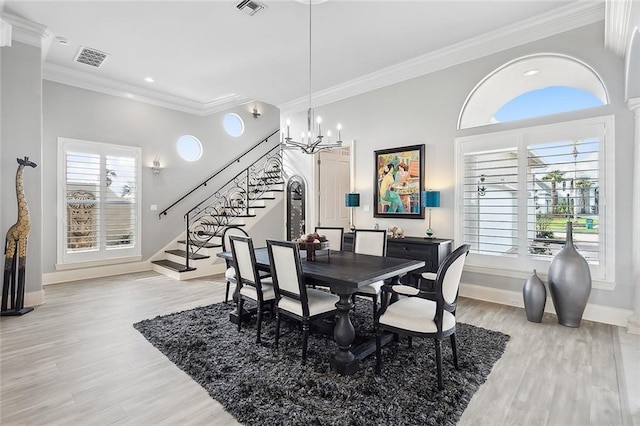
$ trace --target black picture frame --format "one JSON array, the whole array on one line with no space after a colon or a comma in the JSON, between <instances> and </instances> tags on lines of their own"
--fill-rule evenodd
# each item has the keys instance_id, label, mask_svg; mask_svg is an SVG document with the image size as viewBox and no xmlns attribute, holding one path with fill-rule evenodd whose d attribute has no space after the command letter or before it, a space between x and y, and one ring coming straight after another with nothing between
<instances>
[{"instance_id":1,"label":"black picture frame","mask_svg":"<svg viewBox=\"0 0 640 426\"><path fill-rule=\"evenodd\" d=\"M385 218L424 219L425 215L424 209L421 204L421 194L424 189L424 167L425 145L413 145L374 151L374 217Z\"/></svg>"}]
</instances>

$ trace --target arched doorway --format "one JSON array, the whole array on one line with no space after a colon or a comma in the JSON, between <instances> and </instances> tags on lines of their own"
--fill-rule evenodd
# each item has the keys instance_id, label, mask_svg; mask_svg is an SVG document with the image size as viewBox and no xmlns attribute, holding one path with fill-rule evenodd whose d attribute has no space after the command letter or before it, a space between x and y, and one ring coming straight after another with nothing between
<instances>
[{"instance_id":1,"label":"arched doorway","mask_svg":"<svg viewBox=\"0 0 640 426\"><path fill-rule=\"evenodd\" d=\"M286 196L287 202L287 240L290 241L306 233L305 217L306 211L306 184L301 176L296 175L290 178L287 184Z\"/></svg>"}]
</instances>

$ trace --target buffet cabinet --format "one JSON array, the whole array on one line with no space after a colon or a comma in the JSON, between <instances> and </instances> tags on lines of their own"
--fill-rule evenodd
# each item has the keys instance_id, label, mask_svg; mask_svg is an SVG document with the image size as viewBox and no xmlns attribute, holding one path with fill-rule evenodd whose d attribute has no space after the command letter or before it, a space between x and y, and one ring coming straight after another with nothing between
<instances>
[{"instance_id":1,"label":"buffet cabinet","mask_svg":"<svg viewBox=\"0 0 640 426\"><path fill-rule=\"evenodd\" d=\"M417 284L419 278L423 272L436 272L442 261L451 253L453 241L449 239L427 238L416 237L394 238L388 237L387 242L387 256L401 258L421 260L425 261L425 267L410 272L402 281L406 283ZM353 251L354 233L344 233L343 251Z\"/></svg>"}]
</instances>

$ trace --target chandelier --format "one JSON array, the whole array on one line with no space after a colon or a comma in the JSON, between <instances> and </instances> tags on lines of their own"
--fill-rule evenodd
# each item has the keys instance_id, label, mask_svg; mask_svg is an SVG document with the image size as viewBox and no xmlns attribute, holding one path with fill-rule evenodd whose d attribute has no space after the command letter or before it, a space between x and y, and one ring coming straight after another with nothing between
<instances>
[{"instance_id":1,"label":"chandelier","mask_svg":"<svg viewBox=\"0 0 640 426\"><path fill-rule=\"evenodd\" d=\"M311 80L312 60L311 44L312 36L312 0L309 0L309 107L307 110L307 132L302 132L300 141L294 140L290 135L290 119L286 120L286 137L284 130L282 142L284 148L301 150L304 154L314 154L321 151L328 150L342 146L341 133L341 124L337 125L338 136L336 140L331 141L331 132L329 129L324 136L322 133L322 120L319 115L316 119L313 108L311 107L312 79ZM317 123L317 135L313 130L314 123Z\"/></svg>"}]
</instances>

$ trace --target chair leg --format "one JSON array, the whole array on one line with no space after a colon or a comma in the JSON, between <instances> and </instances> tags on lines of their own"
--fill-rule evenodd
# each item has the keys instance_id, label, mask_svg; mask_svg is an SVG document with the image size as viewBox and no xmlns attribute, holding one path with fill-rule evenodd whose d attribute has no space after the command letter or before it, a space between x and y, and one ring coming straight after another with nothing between
<instances>
[{"instance_id":1,"label":"chair leg","mask_svg":"<svg viewBox=\"0 0 640 426\"><path fill-rule=\"evenodd\" d=\"M239 332L241 330L242 316L242 312L244 301L242 297L239 297L237 307L237 315L238 321L237 326Z\"/></svg>"},{"instance_id":2,"label":"chair leg","mask_svg":"<svg viewBox=\"0 0 640 426\"><path fill-rule=\"evenodd\" d=\"M437 369L437 373L438 389L441 390L443 389L442 372L442 364L441 345L441 341L437 339L435 339L436 359Z\"/></svg>"},{"instance_id":3,"label":"chair leg","mask_svg":"<svg viewBox=\"0 0 640 426\"><path fill-rule=\"evenodd\" d=\"M376 332L376 370L375 370L377 374L380 374L381 370L382 363L381 346L381 331L379 327L378 327L375 332Z\"/></svg>"},{"instance_id":4,"label":"chair leg","mask_svg":"<svg viewBox=\"0 0 640 426\"><path fill-rule=\"evenodd\" d=\"M412 336L408 336L408 348L412 348Z\"/></svg>"},{"instance_id":5,"label":"chair leg","mask_svg":"<svg viewBox=\"0 0 640 426\"><path fill-rule=\"evenodd\" d=\"M279 311L276 311L276 316L275 335L275 347L277 350L278 346L280 333L280 321L281 317Z\"/></svg>"},{"instance_id":6,"label":"chair leg","mask_svg":"<svg viewBox=\"0 0 640 426\"><path fill-rule=\"evenodd\" d=\"M455 333L450 336L450 340L452 349L453 358L455 369L458 370L459 368L458 363L457 350L457 346L455 337Z\"/></svg>"},{"instance_id":7,"label":"chair leg","mask_svg":"<svg viewBox=\"0 0 640 426\"><path fill-rule=\"evenodd\" d=\"M226 282L226 289L224 303L228 303L228 297L230 289L230 282L228 279Z\"/></svg>"},{"instance_id":8,"label":"chair leg","mask_svg":"<svg viewBox=\"0 0 640 426\"><path fill-rule=\"evenodd\" d=\"M378 296L379 295L375 294L372 296L373 302L373 321L375 325L375 323L377 314L378 308L377 310L378 300Z\"/></svg>"},{"instance_id":9,"label":"chair leg","mask_svg":"<svg viewBox=\"0 0 640 426\"><path fill-rule=\"evenodd\" d=\"M257 334L256 343L261 343L261 324L262 320L263 308L262 304L258 301L257 310Z\"/></svg>"},{"instance_id":10,"label":"chair leg","mask_svg":"<svg viewBox=\"0 0 640 426\"><path fill-rule=\"evenodd\" d=\"M306 319L303 323L303 328L302 349L302 364L304 365L306 364L307 352L307 348L309 332L309 323Z\"/></svg>"}]
</instances>

